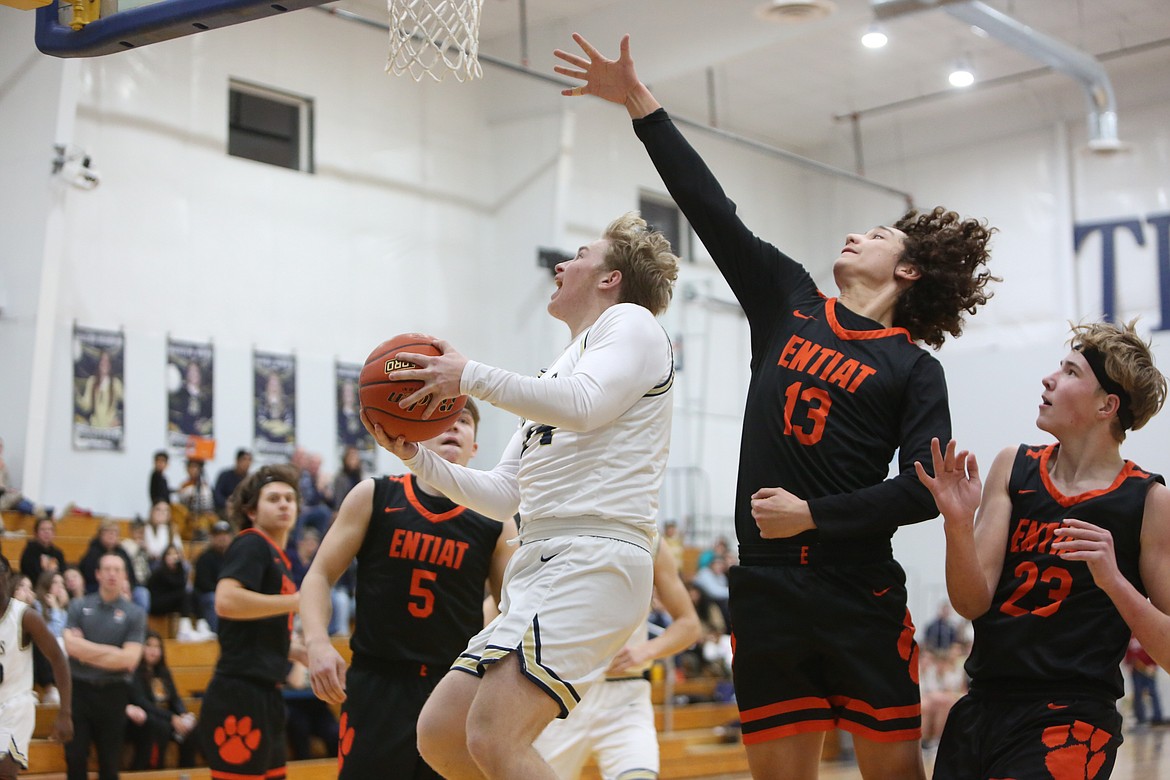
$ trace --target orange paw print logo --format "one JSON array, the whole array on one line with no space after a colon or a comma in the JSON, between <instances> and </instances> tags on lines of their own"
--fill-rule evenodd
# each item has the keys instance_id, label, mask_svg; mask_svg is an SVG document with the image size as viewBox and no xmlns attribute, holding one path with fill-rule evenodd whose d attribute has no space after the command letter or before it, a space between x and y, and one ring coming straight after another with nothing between
<instances>
[{"instance_id":1,"label":"orange paw print logo","mask_svg":"<svg viewBox=\"0 0 1170 780\"><path fill-rule=\"evenodd\" d=\"M254 730L251 718L246 716L237 720L236 716L228 715L223 724L215 729L214 738L220 758L231 764L243 764L250 760L254 752L260 744L262 736L260 730Z\"/></svg>"},{"instance_id":2,"label":"orange paw print logo","mask_svg":"<svg viewBox=\"0 0 1170 780\"><path fill-rule=\"evenodd\" d=\"M339 775L343 768L345 759L351 750L355 736L355 732L354 728L348 726L348 713L343 712L340 720L339 729L338 768Z\"/></svg>"},{"instance_id":3,"label":"orange paw print logo","mask_svg":"<svg viewBox=\"0 0 1170 780\"><path fill-rule=\"evenodd\" d=\"M1096 777L1106 761L1107 755L1103 750L1114 736L1086 722L1077 720L1072 723L1046 728L1041 739L1049 751L1045 759L1046 768L1056 780L1091 780Z\"/></svg>"}]
</instances>

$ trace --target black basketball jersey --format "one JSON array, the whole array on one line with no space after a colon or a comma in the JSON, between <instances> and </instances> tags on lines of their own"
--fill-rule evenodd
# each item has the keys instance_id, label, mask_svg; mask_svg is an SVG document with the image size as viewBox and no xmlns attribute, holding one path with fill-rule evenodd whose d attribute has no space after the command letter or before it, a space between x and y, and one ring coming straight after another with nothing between
<instances>
[{"instance_id":1,"label":"black basketball jersey","mask_svg":"<svg viewBox=\"0 0 1170 780\"><path fill-rule=\"evenodd\" d=\"M483 627L482 602L494 552L503 524L443 498L421 492L413 475L376 478L369 527L358 554L355 628L351 643L356 662L403 661L434 665L437 672L444 671L466 646L468 640Z\"/></svg>"},{"instance_id":2,"label":"black basketball jersey","mask_svg":"<svg viewBox=\"0 0 1170 780\"><path fill-rule=\"evenodd\" d=\"M293 619L292 613L254 620L236 620L220 616L218 634L221 651L216 668L217 673L275 684L285 680ZM237 580L248 590L267 595L290 594L297 592L291 577L288 558L270 537L257 528L250 528L240 532L228 547L219 579L229 578Z\"/></svg>"},{"instance_id":3,"label":"black basketball jersey","mask_svg":"<svg viewBox=\"0 0 1170 780\"><path fill-rule=\"evenodd\" d=\"M938 513L930 494L917 480L913 462L931 463L930 439L949 440L951 431L945 381L941 365L901 328L889 328L848 310L835 299L825 299L803 266L750 232L707 167L672 124L663 110L633 123L670 192L706 246L744 309L751 329L751 375L743 423L735 515L741 554L761 545L888 539L898 526L932 518ZM779 486L808 501L818 529L789 540L763 541L751 513L750 497L758 488ZM899 453L899 475L887 480L894 453Z\"/></svg>"},{"instance_id":4,"label":"black basketball jersey","mask_svg":"<svg viewBox=\"0 0 1170 780\"><path fill-rule=\"evenodd\" d=\"M1140 538L1146 496L1155 482L1165 483L1160 475L1147 473L1128 460L1110 487L1073 496L1063 496L1051 481L1048 464L1059 445L1019 446L1008 482L1012 509L1003 567L989 611L974 621L974 646L965 668L975 684L1016 691L1047 688L1093 690L1119 699L1124 693L1120 666L1131 632L1106 593L1096 586L1086 563L1061 559L1050 547L1057 539L1054 532L1066 517L1080 519L1111 531L1119 570L1144 596L1145 590L1139 571Z\"/></svg>"}]
</instances>

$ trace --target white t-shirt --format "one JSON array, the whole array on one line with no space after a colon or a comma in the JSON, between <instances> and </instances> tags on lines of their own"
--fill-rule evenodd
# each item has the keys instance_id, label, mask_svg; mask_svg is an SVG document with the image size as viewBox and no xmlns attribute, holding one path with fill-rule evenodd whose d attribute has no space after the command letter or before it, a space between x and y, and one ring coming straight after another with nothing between
<instances>
[{"instance_id":1,"label":"white t-shirt","mask_svg":"<svg viewBox=\"0 0 1170 780\"><path fill-rule=\"evenodd\" d=\"M655 534L658 497L668 457L672 412L673 361L669 337L647 308L623 302L607 308L539 377L527 377L470 360L463 372L460 391L522 416L520 427L507 446L499 462L490 472L460 468L423 448L405 464L421 478L444 492L452 500L500 520L520 512L522 540L581 531L626 539L648 547Z\"/></svg>"},{"instance_id":2,"label":"white t-shirt","mask_svg":"<svg viewBox=\"0 0 1170 780\"><path fill-rule=\"evenodd\" d=\"M3 667L3 679L0 683L0 702L6 701L19 694L28 693L33 688L33 655L31 641L26 644L22 623L24 613L28 605L15 599L10 599L8 608L0 619L0 663Z\"/></svg>"}]
</instances>

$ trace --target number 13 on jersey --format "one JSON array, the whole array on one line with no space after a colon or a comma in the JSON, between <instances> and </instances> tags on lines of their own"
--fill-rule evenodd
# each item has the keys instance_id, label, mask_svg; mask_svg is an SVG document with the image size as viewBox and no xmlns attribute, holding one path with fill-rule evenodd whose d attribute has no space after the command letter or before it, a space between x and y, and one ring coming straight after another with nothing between
<instances>
[{"instance_id":1,"label":"number 13 on jersey","mask_svg":"<svg viewBox=\"0 0 1170 780\"><path fill-rule=\"evenodd\" d=\"M807 387L797 380L785 389L785 402L783 411L784 425L784 436L794 436L801 445L816 445L823 436L832 401L827 391L818 387Z\"/></svg>"}]
</instances>

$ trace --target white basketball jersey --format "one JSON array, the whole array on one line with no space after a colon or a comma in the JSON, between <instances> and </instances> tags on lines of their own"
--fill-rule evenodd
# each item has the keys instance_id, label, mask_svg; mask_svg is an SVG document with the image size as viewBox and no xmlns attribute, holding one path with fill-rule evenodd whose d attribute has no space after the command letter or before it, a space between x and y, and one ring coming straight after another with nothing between
<instances>
[{"instance_id":1,"label":"white basketball jersey","mask_svg":"<svg viewBox=\"0 0 1170 780\"><path fill-rule=\"evenodd\" d=\"M18 694L30 692L33 686L33 655L31 642L25 645L22 624L24 613L28 605L15 599L9 599L9 605L0 622L0 666L3 670L3 678L0 682L0 701L5 701Z\"/></svg>"},{"instance_id":2,"label":"white basketball jersey","mask_svg":"<svg viewBox=\"0 0 1170 780\"><path fill-rule=\"evenodd\" d=\"M511 386L508 394L517 408L544 400L541 385L559 378L574 378L574 392L561 401L572 424L550 424L550 419L524 419L521 424L523 443L517 475L520 492L519 511L523 522L521 534L538 533L537 527L545 520L596 517L609 526L620 524L647 541L655 537L659 492L667 463L672 415L673 362L669 337L648 310L635 304L618 304L607 308L591 326L581 333L535 383ZM488 381L475 385L487 400L496 402Z\"/></svg>"}]
</instances>

